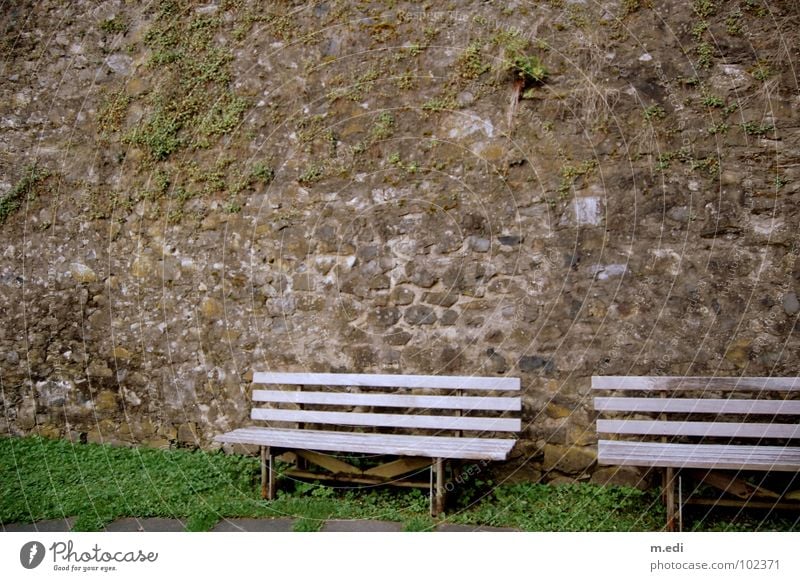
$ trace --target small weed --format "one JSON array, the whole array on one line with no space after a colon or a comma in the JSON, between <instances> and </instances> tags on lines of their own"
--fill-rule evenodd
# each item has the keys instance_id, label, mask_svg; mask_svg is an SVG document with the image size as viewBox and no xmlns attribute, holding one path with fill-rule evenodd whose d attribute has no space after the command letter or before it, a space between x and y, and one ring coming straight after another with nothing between
<instances>
[{"instance_id":1,"label":"small weed","mask_svg":"<svg viewBox=\"0 0 800 581\"><path fill-rule=\"evenodd\" d=\"M763 136L770 132L774 130L774 125L770 124L761 124L754 121L749 121L741 124L742 131L747 135L754 136Z\"/></svg>"},{"instance_id":2,"label":"small weed","mask_svg":"<svg viewBox=\"0 0 800 581\"><path fill-rule=\"evenodd\" d=\"M666 113L663 107L657 105L653 105L648 107L643 110L643 116L645 120L650 121L654 120L663 119L666 117Z\"/></svg>"},{"instance_id":3,"label":"small weed","mask_svg":"<svg viewBox=\"0 0 800 581\"><path fill-rule=\"evenodd\" d=\"M421 106L423 111L437 112L447 110L453 110L457 108L457 102L454 97L448 94L436 97L426 102Z\"/></svg>"},{"instance_id":4,"label":"small weed","mask_svg":"<svg viewBox=\"0 0 800 581\"><path fill-rule=\"evenodd\" d=\"M760 18L765 17L769 13L768 10L761 0L744 0L744 9L749 12Z\"/></svg>"},{"instance_id":5,"label":"small weed","mask_svg":"<svg viewBox=\"0 0 800 581\"><path fill-rule=\"evenodd\" d=\"M217 138L232 131L240 123L242 115L247 107L247 102L242 98L237 97L230 93L224 93L201 119L197 130L198 136L195 141L196 146L206 148L210 146L212 138Z\"/></svg>"},{"instance_id":6,"label":"small weed","mask_svg":"<svg viewBox=\"0 0 800 581\"><path fill-rule=\"evenodd\" d=\"M738 109L738 104L734 103L731 104L726 106L725 106L723 110L722 111L723 116L727 117L729 116Z\"/></svg>"},{"instance_id":7,"label":"small weed","mask_svg":"<svg viewBox=\"0 0 800 581\"><path fill-rule=\"evenodd\" d=\"M128 29L128 24L121 16L115 16L115 17L107 19L100 23L100 29L107 34L125 34Z\"/></svg>"},{"instance_id":8,"label":"small weed","mask_svg":"<svg viewBox=\"0 0 800 581\"><path fill-rule=\"evenodd\" d=\"M386 139L392 135L394 129L395 119L391 113L385 111L380 113L370 131L371 137L375 140L382 140Z\"/></svg>"},{"instance_id":9,"label":"small weed","mask_svg":"<svg viewBox=\"0 0 800 581\"><path fill-rule=\"evenodd\" d=\"M779 189L783 187L789 183L789 180L779 174L775 178L774 182L776 189Z\"/></svg>"},{"instance_id":10,"label":"small weed","mask_svg":"<svg viewBox=\"0 0 800 581\"><path fill-rule=\"evenodd\" d=\"M298 181L302 184L309 184L314 183L323 178L324 172L322 167L316 164L312 164L303 171L298 178Z\"/></svg>"},{"instance_id":11,"label":"small weed","mask_svg":"<svg viewBox=\"0 0 800 581\"><path fill-rule=\"evenodd\" d=\"M693 0L692 4L692 8L696 15L704 19L714 14L716 7L712 0Z\"/></svg>"},{"instance_id":12,"label":"small weed","mask_svg":"<svg viewBox=\"0 0 800 581\"><path fill-rule=\"evenodd\" d=\"M709 26L708 22L701 20L694 25L692 29L692 34L696 40L700 40L705 32L708 30Z\"/></svg>"},{"instance_id":13,"label":"small weed","mask_svg":"<svg viewBox=\"0 0 800 581\"><path fill-rule=\"evenodd\" d=\"M416 161L414 161L407 163L404 167L404 168L407 173L412 173L410 174L416 173L420 170L419 165Z\"/></svg>"},{"instance_id":14,"label":"small weed","mask_svg":"<svg viewBox=\"0 0 800 581\"><path fill-rule=\"evenodd\" d=\"M266 184L271 183L274 178L274 170L266 164L259 162L254 165L250 173L251 179L260 181Z\"/></svg>"},{"instance_id":15,"label":"small weed","mask_svg":"<svg viewBox=\"0 0 800 581\"><path fill-rule=\"evenodd\" d=\"M530 43L529 39L522 35L519 30L503 28L494 34L491 40L492 44L502 49L507 57L512 57L515 55L523 54L528 47Z\"/></svg>"},{"instance_id":16,"label":"small weed","mask_svg":"<svg viewBox=\"0 0 800 581\"><path fill-rule=\"evenodd\" d=\"M352 101L360 101L373 87L374 83L380 76L377 68L373 67L362 74L352 83L346 94L347 98Z\"/></svg>"},{"instance_id":17,"label":"small weed","mask_svg":"<svg viewBox=\"0 0 800 581\"><path fill-rule=\"evenodd\" d=\"M120 130L127 114L128 107L131 101L131 97L126 94L123 89L109 95L105 95L100 107L97 119L98 128L100 129L101 134L107 135L116 132Z\"/></svg>"},{"instance_id":18,"label":"small weed","mask_svg":"<svg viewBox=\"0 0 800 581\"><path fill-rule=\"evenodd\" d=\"M692 171L703 170L711 177L717 176L719 172L719 160L715 157L709 157L697 160L692 160L690 163L690 167Z\"/></svg>"},{"instance_id":19,"label":"small weed","mask_svg":"<svg viewBox=\"0 0 800 581\"><path fill-rule=\"evenodd\" d=\"M751 73L754 79L762 82L768 79L773 73L771 69L768 64L762 61L758 61L752 70Z\"/></svg>"},{"instance_id":20,"label":"small weed","mask_svg":"<svg viewBox=\"0 0 800 581\"><path fill-rule=\"evenodd\" d=\"M702 68L706 69L710 68L713 62L714 54L714 48L709 42L702 42L695 48L698 55L698 65Z\"/></svg>"},{"instance_id":21,"label":"small weed","mask_svg":"<svg viewBox=\"0 0 800 581\"><path fill-rule=\"evenodd\" d=\"M405 53L409 57L415 57L419 55L425 49L419 43L413 43L407 47L404 47L401 53Z\"/></svg>"},{"instance_id":22,"label":"small weed","mask_svg":"<svg viewBox=\"0 0 800 581\"><path fill-rule=\"evenodd\" d=\"M456 71L459 78L467 81L476 79L489 70L490 66L483 61L480 43L473 42L465 49L459 57L456 63Z\"/></svg>"},{"instance_id":23,"label":"small weed","mask_svg":"<svg viewBox=\"0 0 800 581\"><path fill-rule=\"evenodd\" d=\"M545 81L549 73L537 56L532 56L514 55L507 63L506 68L511 71L513 75L527 84L539 84Z\"/></svg>"},{"instance_id":24,"label":"small weed","mask_svg":"<svg viewBox=\"0 0 800 581\"><path fill-rule=\"evenodd\" d=\"M565 165L560 169L561 179L558 189L558 194L561 199L565 199L569 194L575 182L579 177L589 175L595 170L598 165L597 160L587 160L576 166L570 165Z\"/></svg>"},{"instance_id":25,"label":"small weed","mask_svg":"<svg viewBox=\"0 0 800 581\"><path fill-rule=\"evenodd\" d=\"M641 5L640 0L622 0L621 4L620 15L623 18L636 12L640 9Z\"/></svg>"},{"instance_id":26,"label":"small weed","mask_svg":"<svg viewBox=\"0 0 800 581\"><path fill-rule=\"evenodd\" d=\"M23 171L23 176L5 195L0 198L0 225L4 224L10 215L16 211L26 199L34 197L38 186L51 174L47 169L40 169L37 165L33 164L26 167Z\"/></svg>"},{"instance_id":27,"label":"small weed","mask_svg":"<svg viewBox=\"0 0 800 581\"><path fill-rule=\"evenodd\" d=\"M150 117L123 137L123 142L144 147L153 160L163 160L183 145L185 141L178 135L182 125L180 121L168 111L158 106Z\"/></svg>"},{"instance_id":28,"label":"small weed","mask_svg":"<svg viewBox=\"0 0 800 581\"><path fill-rule=\"evenodd\" d=\"M709 134L714 135L719 134L723 134L727 133L729 129L729 125L725 122L720 122L711 125L708 129Z\"/></svg>"},{"instance_id":29,"label":"small weed","mask_svg":"<svg viewBox=\"0 0 800 581\"><path fill-rule=\"evenodd\" d=\"M655 169L662 172L667 170L670 167L672 159L668 154L661 154L658 159L656 163Z\"/></svg>"},{"instance_id":30,"label":"small weed","mask_svg":"<svg viewBox=\"0 0 800 581\"><path fill-rule=\"evenodd\" d=\"M435 525L435 523L431 517L426 515L420 515L418 516L414 516L410 518L403 523L403 531L408 532L433 532Z\"/></svg>"},{"instance_id":31,"label":"small weed","mask_svg":"<svg viewBox=\"0 0 800 581\"><path fill-rule=\"evenodd\" d=\"M242 208L241 204L233 200L230 200L225 204L223 208L226 213L232 214L241 212Z\"/></svg>"},{"instance_id":32,"label":"small weed","mask_svg":"<svg viewBox=\"0 0 800 581\"><path fill-rule=\"evenodd\" d=\"M397 88L403 90L408 90L413 89L416 85L414 79L414 77L411 72L405 72L397 78L396 83Z\"/></svg>"},{"instance_id":33,"label":"small weed","mask_svg":"<svg viewBox=\"0 0 800 581\"><path fill-rule=\"evenodd\" d=\"M728 15L725 19L726 31L732 36L739 36L742 34L743 30L742 22L743 14L740 9L736 9Z\"/></svg>"},{"instance_id":34,"label":"small weed","mask_svg":"<svg viewBox=\"0 0 800 581\"><path fill-rule=\"evenodd\" d=\"M717 96L710 93L705 93L701 102L705 107L714 108L719 108L723 107L725 103L723 99Z\"/></svg>"}]
</instances>

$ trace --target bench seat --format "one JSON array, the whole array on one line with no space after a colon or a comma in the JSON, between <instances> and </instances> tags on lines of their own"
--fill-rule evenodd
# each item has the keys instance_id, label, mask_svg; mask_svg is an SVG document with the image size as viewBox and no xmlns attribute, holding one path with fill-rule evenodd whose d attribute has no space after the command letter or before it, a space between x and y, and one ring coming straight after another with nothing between
<instances>
[{"instance_id":1,"label":"bench seat","mask_svg":"<svg viewBox=\"0 0 800 581\"><path fill-rule=\"evenodd\" d=\"M444 508L446 491L459 482L459 462L505 461L517 441L512 435L522 431L519 378L496 377L326 373L253 372L254 387L251 393L250 419L261 424L235 429L214 438L219 443L257 445L261 450L262 498L273 499L277 490L273 457L284 452L293 452L295 466L283 470L282 475L288 477L379 485L386 484L430 489L431 515L438 515ZM363 459L337 457L337 454L364 454L394 459L365 469ZM448 482L447 463L453 464L451 473L455 478ZM419 478L426 474L430 476L426 483Z\"/></svg>"},{"instance_id":2,"label":"bench seat","mask_svg":"<svg viewBox=\"0 0 800 581\"><path fill-rule=\"evenodd\" d=\"M303 449L317 451L361 453L467 460L481 460L504 461L517 441L512 439L462 438L440 436L383 434L308 430L278 429L258 427L239 428L214 439L218 442L255 445L289 449Z\"/></svg>"},{"instance_id":3,"label":"bench seat","mask_svg":"<svg viewBox=\"0 0 800 581\"><path fill-rule=\"evenodd\" d=\"M598 460L601 464L655 467L719 469L769 471L800 472L800 447L709 444L692 444L618 441L602 440L598 444Z\"/></svg>"}]
</instances>

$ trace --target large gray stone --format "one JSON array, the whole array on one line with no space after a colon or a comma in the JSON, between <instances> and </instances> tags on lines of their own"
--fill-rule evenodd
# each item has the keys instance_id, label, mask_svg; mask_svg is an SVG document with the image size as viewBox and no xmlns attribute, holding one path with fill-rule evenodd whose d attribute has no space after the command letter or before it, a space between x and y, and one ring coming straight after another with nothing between
<instances>
[{"instance_id":1,"label":"large gray stone","mask_svg":"<svg viewBox=\"0 0 800 581\"><path fill-rule=\"evenodd\" d=\"M594 448L569 446L546 444L544 450L544 456L543 467L545 471L556 470L568 474L577 474L585 471L594 464L597 458L597 453Z\"/></svg>"},{"instance_id":2,"label":"large gray stone","mask_svg":"<svg viewBox=\"0 0 800 581\"><path fill-rule=\"evenodd\" d=\"M405 310L404 319L409 325L431 325L437 320L436 315L431 307L429 307L422 305L416 305L410 307Z\"/></svg>"},{"instance_id":3,"label":"large gray stone","mask_svg":"<svg viewBox=\"0 0 800 581\"><path fill-rule=\"evenodd\" d=\"M795 292L792 291L786 294L783 299L783 307L786 314L790 315L794 315L800 312L800 302Z\"/></svg>"}]
</instances>

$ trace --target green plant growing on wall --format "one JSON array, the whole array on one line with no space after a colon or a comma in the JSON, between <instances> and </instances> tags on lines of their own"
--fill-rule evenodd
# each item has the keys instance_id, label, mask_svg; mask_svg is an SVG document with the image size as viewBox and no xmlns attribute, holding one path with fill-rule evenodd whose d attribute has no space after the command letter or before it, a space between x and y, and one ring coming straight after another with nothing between
<instances>
[{"instance_id":1,"label":"green plant growing on wall","mask_svg":"<svg viewBox=\"0 0 800 581\"><path fill-rule=\"evenodd\" d=\"M708 129L709 134L714 135L722 133L723 134L727 133L729 129L729 125L725 122L720 122L711 125Z\"/></svg>"},{"instance_id":2,"label":"green plant growing on wall","mask_svg":"<svg viewBox=\"0 0 800 581\"><path fill-rule=\"evenodd\" d=\"M713 46L707 42L702 42L695 48L698 55L698 65L702 68L706 69L710 68L713 62L714 52Z\"/></svg>"},{"instance_id":3,"label":"green plant growing on wall","mask_svg":"<svg viewBox=\"0 0 800 581\"><path fill-rule=\"evenodd\" d=\"M506 70L511 73L514 80L514 95L508 113L508 124L511 128L518 101L524 96L530 98L535 87L545 82L549 73L537 56L531 55L525 55L518 53L512 53L508 58L505 64Z\"/></svg>"},{"instance_id":4,"label":"green plant growing on wall","mask_svg":"<svg viewBox=\"0 0 800 581\"><path fill-rule=\"evenodd\" d=\"M507 64L507 69L514 75L517 80L522 82L523 86L527 86L544 83L547 78L549 73L546 67L543 65L538 57L533 55L514 55L509 60Z\"/></svg>"},{"instance_id":5,"label":"green plant growing on wall","mask_svg":"<svg viewBox=\"0 0 800 581\"><path fill-rule=\"evenodd\" d=\"M159 74L163 80L149 96L150 111L137 126L130 129L124 136L124 142L142 147L154 161L163 161L180 149L186 147L208 148L214 141L237 127L248 104L230 89L231 78L230 63L232 56L229 48L219 45L215 39L223 25L223 20L215 15L198 15L183 11L183 3L165 0L157 4L156 17L144 36L144 44L151 51L147 66Z\"/></svg>"},{"instance_id":6,"label":"green plant growing on wall","mask_svg":"<svg viewBox=\"0 0 800 581\"><path fill-rule=\"evenodd\" d=\"M104 94L102 99L97 118L97 123L101 134L108 135L118 131L122 128L129 105L132 99L123 89L109 94Z\"/></svg>"},{"instance_id":7,"label":"green plant growing on wall","mask_svg":"<svg viewBox=\"0 0 800 581\"><path fill-rule=\"evenodd\" d=\"M484 61L482 56L481 45L477 42L471 42L458 58L456 65L457 72L459 79L468 81L476 79L491 68Z\"/></svg>"},{"instance_id":8,"label":"green plant growing on wall","mask_svg":"<svg viewBox=\"0 0 800 581\"><path fill-rule=\"evenodd\" d=\"M39 167L35 164L27 166L24 170L22 177L4 196L0 197L0 225L5 223L9 216L19 209L19 208L26 199L34 197L37 188L51 173L47 170Z\"/></svg>"},{"instance_id":9,"label":"green plant growing on wall","mask_svg":"<svg viewBox=\"0 0 800 581\"><path fill-rule=\"evenodd\" d=\"M260 181L266 184L271 183L274 178L274 170L266 164L262 162L258 162L253 167L250 173L251 179Z\"/></svg>"},{"instance_id":10,"label":"green plant growing on wall","mask_svg":"<svg viewBox=\"0 0 800 581\"><path fill-rule=\"evenodd\" d=\"M725 19L726 31L732 36L740 36L743 31L742 21L743 15L741 9L737 9L727 15Z\"/></svg>"},{"instance_id":11,"label":"green plant growing on wall","mask_svg":"<svg viewBox=\"0 0 800 581\"><path fill-rule=\"evenodd\" d=\"M716 7L712 0L693 0L692 4L692 8L696 15L704 19L715 13Z\"/></svg>"},{"instance_id":12,"label":"green plant growing on wall","mask_svg":"<svg viewBox=\"0 0 800 581\"><path fill-rule=\"evenodd\" d=\"M384 111L379 114L370 131L370 136L375 140L383 140L391 136L394 130L395 120L392 114L387 111Z\"/></svg>"},{"instance_id":13,"label":"green plant growing on wall","mask_svg":"<svg viewBox=\"0 0 800 581\"><path fill-rule=\"evenodd\" d=\"M580 177L589 175L597 168L598 163L595 159L582 161L579 165L566 164L560 169L561 179L558 189L559 198L563 200L567 198L576 180Z\"/></svg>"},{"instance_id":14,"label":"green plant growing on wall","mask_svg":"<svg viewBox=\"0 0 800 581\"><path fill-rule=\"evenodd\" d=\"M104 32L110 34L122 34L126 33L128 29L128 25L124 18L120 16L115 16L105 20L100 23L100 29Z\"/></svg>"},{"instance_id":15,"label":"green plant growing on wall","mask_svg":"<svg viewBox=\"0 0 800 581\"><path fill-rule=\"evenodd\" d=\"M769 78L773 74L771 69L768 64L763 61L758 61L751 71L753 78L759 81L764 81Z\"/></svg>"},{"instance_id":16,"label":"green plant growing on wall","mask_svg":"<svg viewBox=\"0 0 800 581\"><path fill-rule=\"evenodd\" d=\"M643 116L645 120L649 121L666 118L666 113L664 108L658 105L653 105L648 107L643 110Z\"/></svg>"},{"instance_id":17,"label":"green plant growing on wall","mask_svg":"<svg viewBox=\"0 0 800 581\"><path fill-rule=\"evenodd\" d=\"M454 96L446 92L445 94L435 97L422 104L422 110L426 111L435 112L447 110L452 110L457 108L457 102Z\"/></svg>"},{"instance_id":18,"label":"green plant growing on wall","mask_svg":"<svg viewBox=\"0 0 800 581\"><path fill-rule=\"evenodd\" d=\"M726 102L722 98L713 94L709 93L705 93L701 102L705 107L714 108L722 108Z\"/></svg>"},{"instance_id":19,"label":"green plant growing on wall","mask_svg":"<svg viewBox=\"0 0 800 581\"><path fill-rule=\"evenodd\" d=\"M747 135L752 136L763 136L775 129L774 125L770 124L763 124L753 121L749 121L741 124L742 131Z\"/></svg>"},{"instance_id":20,"label":"green plant growing on wall","mask_svg":"<svg viewBox=\"0 0 800 581\"><path fill-rule=\"evenodd\" d=\"M312 164L307 166L303 172L299 175L298 179L299 183L306 185L314 183L318 181L323 177L324 173L323 169L320 165Z\"/></svg>"}]
</instances>

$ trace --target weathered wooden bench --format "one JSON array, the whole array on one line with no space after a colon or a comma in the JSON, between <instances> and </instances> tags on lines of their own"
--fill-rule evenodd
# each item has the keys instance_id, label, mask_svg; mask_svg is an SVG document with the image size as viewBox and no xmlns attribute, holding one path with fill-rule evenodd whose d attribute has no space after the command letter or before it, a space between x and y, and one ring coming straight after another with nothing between
<instances>
[{"instance_id":1,"label":"weathered wooden bench","mask_svg":"<svg viewBox=\"0 0 800 581\"><path fill-rule=\"evenodd\" d=\"M594 408L598 412L597 433L611 437L598 440L598 463L607 465L663 468L665 500L667 512L667 528L673 531L677 514L682 528L682 506L689 503L722 506L748 506L767 509L800 508L796 493L776 492L743 479L740 471L769 472L800 472L800 448L789 444L800 437L800 425L796 422L800 411L800 378L744 377L636 377L602 376L592 378L592 389L610 393L594 398ZM719 498L683 498L682 486L677 486L678 502L676 507L676 485L683 474L723 492Z\"/></svg>"},{"instance_id":2,"label":"weathered wooden bench","mask_svg":"<svg viewBox=\"0 0 800 581\"><path fill-rule=\"evenodd\" d=\"M521 419L507 416L521 410L521 397L508 395L520 390L519 378L309 373L257 373L253 377L253 385L293 386L292 389L253 389L251 419L268 422L263 426L243 427L216 437L216 442L257 445L261 447L262 473L262 498L273 499L275 494L274 456L290 450L297 458L297 466L284 472L288 476L368 484L392 484L431 489L431 513L435 515L444 509L446 481L445 464L448 460L471 461L501 461L506 459L516 441L507 434L521 431ZM368 469L356 466L325 452L367 454L398 458ZM421 474L430 475L426 483L412 478ZM307 470L306 463L312 464L326 472Z\"/></svg>"}]
</instances>

